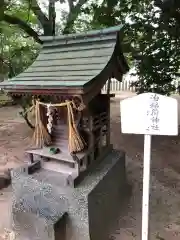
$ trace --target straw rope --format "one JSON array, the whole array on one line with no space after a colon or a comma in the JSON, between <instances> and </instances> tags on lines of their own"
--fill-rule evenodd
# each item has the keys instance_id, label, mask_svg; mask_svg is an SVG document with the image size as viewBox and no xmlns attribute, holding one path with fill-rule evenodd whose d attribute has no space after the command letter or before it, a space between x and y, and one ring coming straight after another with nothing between
<instances>
[{"instance_id":1,"label":"straw rope","mask_svg":"<svg viewBox=\"0 0 180 240\"><path fill-rule=\"evenodd\" d=\"M51 104L51 107L67 107L68 120L69 130L69 151L72 152L77 152L83 150L85 146L85 143L78 131L75 121L73 110L73 108L79 111L82 111L85 107L85 106L81 100L81 104L77 107L74 101L64 101L66 102L55 104ZM31 111L35 108L36 121L35 122L35 129L33 137L33 143L34 143L36 147L41 147L45 146L50 145L51 141L51 138L48 132L43 124L41 120L40 113L40 105L47 107L48 105L49 104L38 101L33 101L33 106L28 110Z\"/></svg>"},{"instance_id":2,"label":"straw rope","mask_svg":"<svg viewBox=\"0 0 180 240\"><path fill-rule=\"evenodd\" d=\"M34 143L36 147L41 148L44 146L47 146L51 144L51 138L46 129L44 126L44 125L41 120L40 113L40 105L38 101L36 101L35 110L35 128L32 141L32 145Z\"/></svg>"},{"instance_id":3,"label":"straw rope","mask_svg":"<svg viewBox=\"0 0 180 240\"><path fill-rule=\"evenodd\" d=\"M69 127L69 148L70 152L75 152L80 151L84 149L84 145L85 145L84 141L79 134L75 123L73 111L73 110L71 105L72 104L67 102L68 119Z\"/></svg>"}]
</instances>

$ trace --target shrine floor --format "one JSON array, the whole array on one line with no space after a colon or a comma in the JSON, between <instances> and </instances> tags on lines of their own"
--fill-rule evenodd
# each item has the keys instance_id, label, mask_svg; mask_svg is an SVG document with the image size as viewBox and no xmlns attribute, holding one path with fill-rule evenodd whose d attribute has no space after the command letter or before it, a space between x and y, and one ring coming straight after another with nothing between
<instances>
[{"instance_id":1,"label":"shrine floor","mask_svg":"<svg viewBox=\"0 0 180 240\"><path fill-rule=\"evenodd\" d=\"M153 137L152 148L151 184L150 211L150 240L160 239L159 240L180 239L180 160L180 136L175 137ZM112 231L111 240L126 240L141 239L141 205L142 191L143 147L143 136L127 135L122 135L120 129L120 122L119 101L125 97L132 96L131 93L124 93L116 98L112 99L111 107L111 113L112 143L114 144L114 148L125 150L127 155L127 164L128 180L132 187L132 194L127 206L122 213L117 224ZM23 153L30 139L31 131L24 123L22 119L18 115L19 108L15 107L4 107L0 109L0 171L2 171L8 167L14 167L22 164L23 158ZM10 228L10 206L12 195L11 187L9 187L0 192L0 239L12 239L6 235L4 235L4 228ZM178 96L178 100L180 104L180 99Z\"/></svg>"}]
</instances>

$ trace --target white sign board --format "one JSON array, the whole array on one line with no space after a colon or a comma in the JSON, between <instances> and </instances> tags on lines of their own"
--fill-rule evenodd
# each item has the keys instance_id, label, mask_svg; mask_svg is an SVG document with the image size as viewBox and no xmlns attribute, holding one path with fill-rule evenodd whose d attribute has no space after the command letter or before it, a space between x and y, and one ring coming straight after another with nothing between
<instances>
[{"instance_id":1,"label":"white sign board","mask_svg":"<svg viewBox=\"0 0 180 240\"><path fill-rule=\"evenodd\" d=\"M145 94L138 95L134 97L123 100L120 104L121 116L121 123L122 133L139 134L144 134L144 157L143 180L143 193L142 216L142 240L148 240L149 238L148 234L149 226L149 196L150 174L151 150L151 135L178 135L178 105L177 100L172 98L153 93L143 93Z\"/></svg>"},{"instance_id":2,"label":"white sign board","mask_svg":"<svg viewBox=\"0 0 180 240\"><path fill-rule=\"evenodd\" d=\"M121 125L122 133L140 134L161 135L178 135L178 105L177 100L172 98L152 93L144 93L121 101L120 105L121 111Z\"/></svg>"}]
</instances>

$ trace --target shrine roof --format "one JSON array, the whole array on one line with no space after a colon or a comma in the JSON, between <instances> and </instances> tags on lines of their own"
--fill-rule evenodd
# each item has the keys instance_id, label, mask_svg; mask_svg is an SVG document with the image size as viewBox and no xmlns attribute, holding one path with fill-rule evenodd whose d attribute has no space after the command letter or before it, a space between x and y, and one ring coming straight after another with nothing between
<instances>
[{"instance_id":1,"label":"shrine roof","mask_svg":"<svg viewBox=\"0 0 180 240\"><path fill-rule=\"evenodd\" d=\"M27 68L24 72L13 78L0 84L0 87L10 92L21 92L25 93L29 91L44 90L48 90L54 92L65 92L69 91L83 94L98 86L101 88L109 78L114 77L121 82L122 78L122 75L126 73L129 69L121 49L121 41L120 34L123 27L122 25L114 27L83 33L65 35L52 37L48 36L41 37L43 44L39 55L30 67Z\"/></svg>"}]
</instances>

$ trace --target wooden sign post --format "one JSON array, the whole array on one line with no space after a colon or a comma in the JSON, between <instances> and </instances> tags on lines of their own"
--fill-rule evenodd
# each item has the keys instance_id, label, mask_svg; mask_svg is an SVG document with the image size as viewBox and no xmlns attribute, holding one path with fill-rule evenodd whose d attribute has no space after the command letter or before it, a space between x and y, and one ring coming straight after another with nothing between
<instances>
[{"instance_id":1,"label":"wooden sign post","mask_svg":"<svg viewBox=\"0 0 180 240\"><path fill-rule=\"evenodd\" d=\"M174 135L178 135L178 105L177 100L172 98L153 93L144 93L134 97L123 100L120 104L121 118L121 125L122 133L135 134L144 134L144 157L143 180L142 215L142 240L148 240L149 226L149 200L150 178L151 149L151 135L167 135L171 136Z\"/></svg>"}]
</instances>

